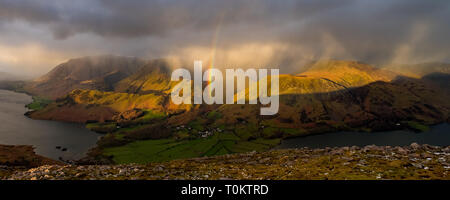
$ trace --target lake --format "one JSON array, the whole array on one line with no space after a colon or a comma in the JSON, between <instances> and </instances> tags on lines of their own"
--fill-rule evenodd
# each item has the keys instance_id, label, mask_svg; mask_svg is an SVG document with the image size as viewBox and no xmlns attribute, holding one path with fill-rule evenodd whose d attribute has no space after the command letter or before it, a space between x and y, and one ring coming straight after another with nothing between
<instances>
[{"instance_id":1,"label":"lake","mask_svg":"<svg viewBox=\"0 0 450 200\"><path fill-rule=\"evenodd\" d=\"M32 101L31 96L21 93L11 92L13 91L0 90L0 144L15 145L31 145L35 147L36 153L57 160L60 156L65 160L69 160L82 158L89 149L94 147L100 135L85 128L83 124L66 123L53 121L35 120L29 118L23 115L28 109L24 106ZM67 149L67 152L56 148L57 145Z\"/></svg>"},{"instance_id":2,"label":"lake","mask_svg":"<svg viewBox=\"0 0 450 200\"><path fill-rule=\"evenodd\" d=\"M66 123L53 121L35 120L29 118L23 115L28 109L24 106L31 102L32 98L28 95L4 90L0 90L0 144L21 145L33 145L36 149L36 153L50 158L57 159L61 157L65 160L77 159L82 158L89 149L95 146L96 142L101 135L84 128L83 124ZM340 132L315 135L284 140L275 149L297 148L302 147L318 148L348 146L362 146L374 144L381 146L404 146L416 142L422 144L427 144L441 146L450 146L450 124L445 123L430 127L429 131L421 133L417 133L405 130L390 131L370 133L362 132ZM54 147L60 146L68 151L62 151Z\"/></svg>"},{"instance_id":3,"label":"lake","mask_svg":"<svg viewBox=\"0 0 450 200\"><path fill-rule=\"evenodd\" d=\"M367 132L340 132L315 135L283 140L281 144L275 148L277 149L298 148L302 147L317 148L333 147L352 146L364 146L373 144L379 146L404 146L409 145L414 142L421 144L428 144L436 146L450 146L450 124L445 123L433 126L431 126L429 131L418 133L411 131L403 130L376 132L369 133Z\"/></svg>"}]
</instances>

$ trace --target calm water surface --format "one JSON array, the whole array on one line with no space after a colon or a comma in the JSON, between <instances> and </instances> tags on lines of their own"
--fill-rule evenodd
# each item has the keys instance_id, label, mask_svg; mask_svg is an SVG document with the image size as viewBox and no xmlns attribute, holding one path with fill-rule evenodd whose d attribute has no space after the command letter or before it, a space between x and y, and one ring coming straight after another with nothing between
<instances>
[{"instance_id":1,"label":"calm water surface","mask_svg":"<svg viewBox=\"0 0 450 200\"><path fill-rule=\"evenodd\" d=\"M317 135L313 135L304 137L289 139L282 141L281 145L277 147L277 149L296 148L304 147L315 148L333 147L352 146L365 146L374 144L380 146L404 146L409 145L414 142L421 144L428 144L438 146L450 146L450 124L445 123L433 126L431 126L429 131L420 133L405 130L389 131L369 133L363 132L340 132Z\"/></svg>"},{"instance_id":2,"label":"calm water surface","mask_svg":"<svg viewBox=\"0 0 450 200\"><path fill-rule=\"evenodd\" d=\"M4 90L0 90L0 144L21 145L34 145L36 153L50 158L57 159L61 157L64 159L78 159L84 156L87 151L94 146L100 135L87 129L81 124L77 124L40 120L33 120L23 115L28 110L24 106L32 101L31 97L25 94ZM58 146L68 149L64 152L55 148Z\"/></svg>"}]
</instances>

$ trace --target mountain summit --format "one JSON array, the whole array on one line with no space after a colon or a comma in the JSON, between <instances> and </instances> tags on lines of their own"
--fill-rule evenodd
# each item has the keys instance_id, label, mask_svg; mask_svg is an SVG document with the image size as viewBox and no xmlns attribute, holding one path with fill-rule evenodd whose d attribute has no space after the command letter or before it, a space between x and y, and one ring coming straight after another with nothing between
<instances>
[{"instance_id":1,"label":"mountain summit","mask_svg":"<svg viewBox=\"0 0 450 200\"><path fill-rule=\"evenodd\" d=\"M65 95L76 89L94 89L108 91L114 90L114 87L118 82L136 72L143 66L146 64L146 61L133 57L123 57L119 56L105 55L106 56L87 57L72 59L55 67L55 68L45 75L35 80L26 86L27 91L35 95L42 96L46 98L55 99Z\"/></svg>"}]
</instances>

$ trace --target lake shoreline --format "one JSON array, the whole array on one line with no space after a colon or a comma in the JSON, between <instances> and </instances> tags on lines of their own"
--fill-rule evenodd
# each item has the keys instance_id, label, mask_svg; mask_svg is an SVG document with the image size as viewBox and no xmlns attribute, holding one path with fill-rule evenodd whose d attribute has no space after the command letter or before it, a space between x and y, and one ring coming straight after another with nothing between
<instances>
[{"instance_id":1,"label":"lake shoreline","mask_svg":"<svg viewBox=\"0 0 450 200\"><path fill-rule=\"evenodd\" d=\"M2 129L0 129L0 144L11 145L32 145L35 149L36 153L55 160L77 160L85 157L89 150L95 146L99 136L101 135L86 129L84 125L80 124L69 123L53 121L37 120L29 118L24 114L30 110L25 106L31 102L33 97L26 94L8 90L0 90L0 119L3 123Z\"/></svg>"},{"instance_id":2,"label":"lake shoreline","mask_svg":"<svg viewBox=\"0 0 450 200\"><path fill-rule=\"evenodd\" d=\"M329 135L338 134L343 131L340 131L336 132L323 132L313 133L305 135L300 135L294 138L290 138L284 139L280 142L280 144L271 149L285 149L290 147L283 147L283 143L287 141L294 140L304 140L313 137L318 137L324 135ZM79 157L75 159L67 158L64 159L60 157L57 158L60 160L69 160L78 161L89 158L89 152L98 149L97 142L100 140L96 140L95 144L94 144L88 148L84 151L84 155ZM28 114L26 113L33 112L29 110L24 113L24 115L29 119L31 119L37 121L45 121L59 123L72 124L75 126L83 126L83 129L87 130L82 123L72 123L58 122L51 120L37 120L33 119L26 115ZM393 131L404 131L411 130L406 128L407 126L403 124L399 125L401 126L394 126L399 129L390 130ZM379 133L386 132L384 131L374 131L369 133L374 135ZM91 131L89 131L93 134L97 134L99 138L105 134L98 134ZM366 132L359 132L356 134L369 134ZM345 145L345 144L341 145L338 146L342 146L354 146L350 144ZM52 147L46 147L49 148L56 148L54 147L59 146L61 145L56 145ZM427 134L425 133L417 133L420 134ZM365 146L363 145L358 145L361 146ZM57 157L53 157L54 159ZM302 145L300 148L303 147ZM367 145L369 144L364 144ZM61 147L64 148L66 147Z\"/></svg>"}]
</instances>

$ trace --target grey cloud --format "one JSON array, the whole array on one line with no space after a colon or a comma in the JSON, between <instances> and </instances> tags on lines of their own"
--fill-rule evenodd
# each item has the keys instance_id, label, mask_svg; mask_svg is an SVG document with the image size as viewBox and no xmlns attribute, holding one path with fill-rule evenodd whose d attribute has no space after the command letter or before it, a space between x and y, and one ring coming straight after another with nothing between
<instances>
[{"instance_id":1,"label":"grey cloud","mask_svg":"<svg viewBox=\"0 0 450 200\"><path fill-rule=\"evenodd\" d=\"M90 32L104 36L131 37L137 37L159 35L178 29L201 30L213 29L220 19L223 25L241 23L248 24L252 26L261 25L274 25L273 22L282 23L286 20L292 20L346 4L353 1L345 0L337 2L320 0L316 1L297 1L287 0L282 2L266 0L251 0L247 1L231 0L224 1L214 0L169 0L165 1L159 0L146 1L140 0L81 0L77 1L67 0L1 0L0 5L1 20L22 20L32 23L48 25L58 39L64 39L76 33Z\"/></svg>"},{"instance_id":2,"label":"grey cloud","mask_svg":"<svg viewBox=\"0 0 450 200\"><path fill-rule=\"evenodd\" d=\"M312 59L330 58L341 59L354 59L374 63L399 62L419 62L433 60L448 60L450 53L450 28L447 23L450 18L450 1L443 0L306 0L170 0L35 0L0 0L0 33L3 35L0 42L13 38L18 41L28 41L40 44L56 51L70 51L70 55L96 52L106 54L111 53L150 57L162 57L175 54L179 51L195 47L209 48L219 29L216 47L232 51L246 44L277 44L277 55L271 55L274 63L278 63L287 68L298 68L299 63ZM39 30L39 34L33 37L33 34L13 30L17 23L26 23L29 29ZM41 32L46 32L54 38L50 38Z\"/></svg>"}]
</instances>

